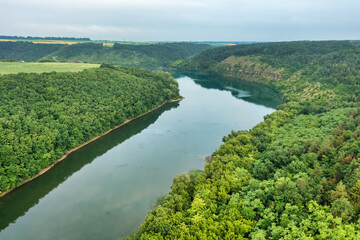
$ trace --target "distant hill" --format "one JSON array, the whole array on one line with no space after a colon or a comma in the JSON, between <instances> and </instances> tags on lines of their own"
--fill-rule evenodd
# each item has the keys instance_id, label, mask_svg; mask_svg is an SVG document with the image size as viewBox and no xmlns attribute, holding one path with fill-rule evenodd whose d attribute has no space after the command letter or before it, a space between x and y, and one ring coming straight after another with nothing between
<instances>
[{"instance_id":1,"label":"distant hill","mask_svg":"<svg viewBox=\"0 0 360 240\"><path fill-rule=\"evenodd\" d=\"M31 42L0 42L0 60L13 61L37 61L42 58L56 51L65 45L61 44L34 44Z\"/></svg>"},{"instance_id":2,"label":"distant hill","mask_svg":"<svg viewBox=\"0 0 360 240\"><path fill-rule=\"evenodd\" d=\"M47 40L58 40L67 41L65 40L72 41L91 41L91 39L89 38L85 38L67 37L40 37L26 36L28 37L22 36L12 36L0 35L0 39L7 39L22 40L26 39L27 40L40 40L38 39Z\"/></svg>"},{"instance_id":3,"label":"distant hill","mask_svg":"<svg viewBox=\"0 0 360 240\"><path fill-rule=\"evenodd\" d=\"M85 43L69 45L59 44L36 44L29 42L0 42L0 60L4 59L20 61L59 61L63 62L72 61L79 61L91 63L108 63L121 65L147 67L148 68L168 67L174 62L187 59L207 49L212 48L210 44L190 43L158 43L142 45L121 44L115 43L113 47L106 47L102 44L94 43Z\"/></svg>"},{"instance_id":4,"label":"distant hill","mask_svg":"<svg viewBox=\"0 0 360 240\"><path fill-rule=\"evenodd\" d=\"M112 48L102 46L102 44L88 43L83 44L78 44L67 46L56 51L48 57L57 57L58 61L79 60L87 62L96 63L103 62L122 65L148 67L168 67L173 62L186 59L199 53L207 49L211 48L211 46L206 44L186 43L162 43L142 45L137 45L121 44L115 43Z\"/></svg>"}]
</instances>

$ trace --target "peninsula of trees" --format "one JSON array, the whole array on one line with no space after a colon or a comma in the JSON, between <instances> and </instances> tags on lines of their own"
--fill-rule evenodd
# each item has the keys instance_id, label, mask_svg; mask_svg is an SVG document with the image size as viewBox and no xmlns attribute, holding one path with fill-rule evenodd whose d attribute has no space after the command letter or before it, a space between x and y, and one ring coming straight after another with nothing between
<instances>
[{"instance_id":1,"label":"peninsula of trees","mask_svg":"<svg viewBox=\"0 0 360 240\"><path fill-rule=\"evenodd\" d=\"M0 75L0 193L18 186L25 180L31 178L41 170L49 166L71 149L76 147L89 140L104 133L127 120L138 116L166 102L179 98L179 92L177 83L168 73L125 67L115 67L106 63L97 68L89 69L79 72L55 72L38 74L34 73L24 73Z\"/></svg>"}]
</instances>

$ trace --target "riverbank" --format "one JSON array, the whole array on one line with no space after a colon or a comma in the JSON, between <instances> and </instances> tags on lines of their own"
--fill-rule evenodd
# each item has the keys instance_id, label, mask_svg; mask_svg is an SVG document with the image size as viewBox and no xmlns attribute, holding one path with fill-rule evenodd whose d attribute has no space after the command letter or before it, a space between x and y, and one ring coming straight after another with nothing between
<instances>
[{"instance_id":1,"label":"riverbank","mask_svg":"<svg viewBox=\"0 0 360 240\"><path fill-rule=\"evenodd\" d=\"M249 238L256 239L293 239L302 238L329 239L358 239L360 227L359 221L360 211L359 191L360 153L359 143L360 121L360 107L359 68L357 63L359 56L358 42L348 41L333 41L321 42L304 42L265 43L213 49L207 51L189 60L185 66L192 70L219 74L264 83L280 92L284 100L275 112L265 117L264 121L248 131L233 131L223 138L224 143L212 154L212 161L206 164L204 171L194 172L176 177L173 182L172 190L147 216L139 231L127 239L148 239L153 238L184 239L199 238L206 236L222 239Z\"/></svg>"},{"instance_id":2,"label":"riverbank","mask_svg":"<svg viewBox=\"0 0 360 240\"><path fill-rule=\"evenodd\" d=\"M110 129L104 133L91 139L75 148L71 149L65 153L62 157L58 159L48 167L44 169L42 169L39 173L32 177L23 181L20 185L14 188L12 188L0 194L0 198L31 181L39 177L48 171L52 168L58 163L64 160L68 155L77 150L98 139L106 135L114 130L119 128L130 122L158 109L168 103L177 102L178 102L184 99L183 97L178 99L170 100L166 101L154 108L149 110L146 112L133 118L126 120L121 124L115 127Z\"/></svg>"}]
</instances>

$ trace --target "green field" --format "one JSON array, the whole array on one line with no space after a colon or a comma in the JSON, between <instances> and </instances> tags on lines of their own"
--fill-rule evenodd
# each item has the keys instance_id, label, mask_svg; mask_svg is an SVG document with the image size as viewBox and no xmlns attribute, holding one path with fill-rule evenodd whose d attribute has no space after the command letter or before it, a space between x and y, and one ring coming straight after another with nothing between
<instances>
[{"instance_id":1,"label":"green field","mask_svg":"<svg viewBox=\"0 0 360 240\"><path fill-rule=\"evenodd\" d=\"M0 74L11 74L23 72L26 73L33 73L54 72L52 71L59 72L76 72L81 71L85 69L92 68L96 68L100 66L99 64L76 63L53 63L55 62L48 63L26 62L0 62Z\"/></svg>"}]
</instances>

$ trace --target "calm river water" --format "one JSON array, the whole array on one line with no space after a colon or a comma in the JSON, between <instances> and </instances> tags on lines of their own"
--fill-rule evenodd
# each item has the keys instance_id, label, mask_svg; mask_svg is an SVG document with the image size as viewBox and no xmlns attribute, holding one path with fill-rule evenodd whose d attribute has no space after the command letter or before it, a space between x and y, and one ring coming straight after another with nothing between
<instances>
[{"instance_id":1,"label":"calm river water","mask_svg":"<svg viewBox=\"0 0 360 240\"><path fill-rule=\"evenodd\" d=\"M228 80L210 76L175 74L184 100L178 103L169 104L147 115L128 124L73 153L65 160L57 165L49 172L0 199L0 240L22 239L118 239L136 230L140 225L157 198L168 193L174 176L193 169L203 169L205 156L210 155L222 142L222 137L231 131L249 129L263 120L263 116L273 112L280 100L279 96L269 88L260 85L241 82L235 84Z\"/></svg>"}]
</instances>

